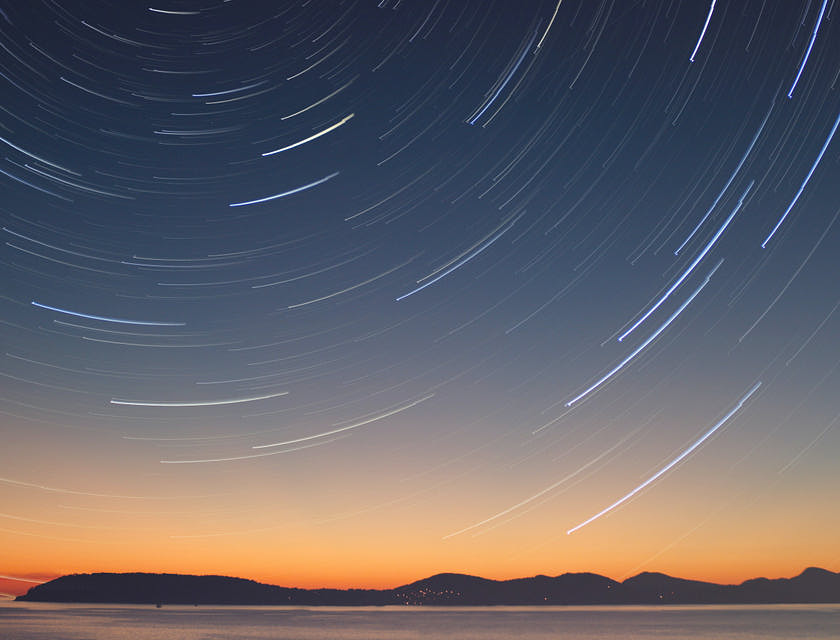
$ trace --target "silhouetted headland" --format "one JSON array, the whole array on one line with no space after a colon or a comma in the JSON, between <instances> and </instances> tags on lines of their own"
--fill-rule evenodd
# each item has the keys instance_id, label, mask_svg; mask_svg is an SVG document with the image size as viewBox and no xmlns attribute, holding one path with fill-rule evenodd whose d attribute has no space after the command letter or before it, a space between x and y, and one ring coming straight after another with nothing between
<instances>
[{"instance_id":1,"label":"silhouetted headland","mask_svg":"<svg viewBox=\"0 0 840 640\"><path fill-rule=\"evenodd\" d=\"M642 573L621 582L592 573L568 573L554 577L544 576L498 581L462 574L444 573L392 589L304 589L275 586L233 577L138 573L103 573L67 575L32 588L16 600L35 602L207 605L322 605L345 606L418 605L595 605L618 604L762 604L785 603L840 603L840 574L817 568L808 568L796 577L775 579L755 578L734 586L682 579L659 573Z\"/></svg>"}]
</instances>

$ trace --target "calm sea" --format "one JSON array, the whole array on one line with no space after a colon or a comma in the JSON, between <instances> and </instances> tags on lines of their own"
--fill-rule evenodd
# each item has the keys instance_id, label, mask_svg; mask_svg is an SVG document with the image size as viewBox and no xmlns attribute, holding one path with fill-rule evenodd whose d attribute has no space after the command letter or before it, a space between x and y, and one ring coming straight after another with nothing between
<instances>
[{"instance_id":1,"label":"calm sea","mask_svg":"<svg viewBox=\"0 0 840 640\"><path fill-rule=\"evenodd\" d=\"M700 606L547 607L415 608L389 607L374 608L210 607L87 605L65 605L34 603L0 603L0 640L257 640L414 640L434 638L461 640L513 639L520 640L564 639L587 640L684 639L701 640L840 639L840 605Z\"/></svg>"}]
</instances>

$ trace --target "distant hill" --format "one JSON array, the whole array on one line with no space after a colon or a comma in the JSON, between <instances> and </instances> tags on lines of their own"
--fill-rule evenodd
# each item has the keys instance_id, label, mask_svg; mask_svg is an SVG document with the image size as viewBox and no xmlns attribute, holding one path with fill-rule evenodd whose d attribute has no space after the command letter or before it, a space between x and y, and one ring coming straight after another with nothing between
<instances>
[{"instance_id":1,"label":"distant hill","mask_svg":"<svg viewBox=\"0 0 840 640\"><path fill-rule=\"evenodd\" d=\"M592 573L568 573L553 577L539 575L534 577L500 581L460 574L442 573L394 589L376 590L348 589L300 589L263 584L250 580L229 577L139 573L101 573L68 575L34 587L16 600L37 602L210 605L331 605L335 606L426 605L545 605L646 604L741 604L786 603L840 603L840 574L817 568L808 568L796 577L776 579L755 578L735 586L680 579L659 573L643 573L621 582Z\"/></svg>"},{"instance_id":2,"label":"distant hill","mask_svg":"<svg viewBox=\"0 0 840 640\"><path fill-rule=\"evenodd\" d=\"M131 573L94 573L67 575L37 586L15 599L22 601L83 603L223 605L375 605L392 602L392 590L297 589L264 584L252 580L214 575L204 576L169 574Z\"/></svg>"}]
</instances>

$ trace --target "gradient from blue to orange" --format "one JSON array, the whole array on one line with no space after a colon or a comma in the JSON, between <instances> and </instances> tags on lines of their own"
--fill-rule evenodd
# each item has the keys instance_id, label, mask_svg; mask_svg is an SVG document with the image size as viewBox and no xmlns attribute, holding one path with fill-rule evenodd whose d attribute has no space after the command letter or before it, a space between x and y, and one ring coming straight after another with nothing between
<instances>
[{"instance_id":1,"label":"gradient from blue to orange","mask_svg":"<svg viewBox=\"0 0 840 640\"><path fill-rule=\"evenodd\" d=\"M838 570L838 362L838 147L837 24L824 3L751 0L736 6L658 1L636 4L539 1L244 3L189 0L170 6L95 0L39 1L2 9L2 42L0 318L0 470L0 591L20 594L34 580L71 572L144 571L228 574L295 586L393 586L444 570L499 578L590 570L619 579L645 569L722 582L795 574L810 564Z\"/></svg>"}]
</instances>

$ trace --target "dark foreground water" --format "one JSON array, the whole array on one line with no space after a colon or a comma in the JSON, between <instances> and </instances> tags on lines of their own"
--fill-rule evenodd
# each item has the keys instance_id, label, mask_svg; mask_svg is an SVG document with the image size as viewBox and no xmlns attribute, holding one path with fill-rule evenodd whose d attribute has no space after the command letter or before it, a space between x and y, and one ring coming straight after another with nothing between
<instances>
[{"instance_id":1,"label":"dark foreground water","mask_svg":"<svg viewBox=\"0 0 840 640\"><path fill-rule=\"evenodd\" d=\"M33 603L0 603L0 640L228 640L241 639L304 640L414 640L434 638L458 640L514 639L519 640L572 639L586 640L675 639L709 640L714 639L756 640L777 639L802 639L837 640L840 636L840 605L701 606L547 607L413 608L393 607L371 608L213 607L166 607L102 605L65 605Z\"/></svg>"}]
</instances>

